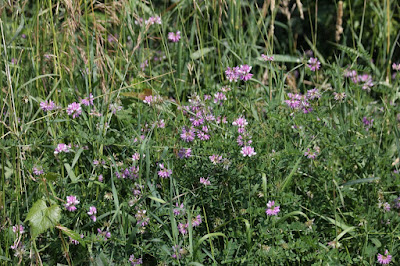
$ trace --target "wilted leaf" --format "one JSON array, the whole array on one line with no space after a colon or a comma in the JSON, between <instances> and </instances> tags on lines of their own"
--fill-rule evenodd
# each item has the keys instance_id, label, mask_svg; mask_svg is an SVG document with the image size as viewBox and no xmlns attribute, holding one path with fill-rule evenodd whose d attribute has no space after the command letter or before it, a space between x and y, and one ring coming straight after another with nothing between
<instances>
[{"instance_id":1,"label":"wilted leaf","mask_svg":"<svg viewBox=\"0 0 400 266\"><path fill-rule=\"evenodd\" d=\"M139 93L137 92L127 92L121 93L121 95L128 97L139 98L137 99L144 100L146 96L148 96L152 95L152 90L150 89L144 89L143 91Z\"/></svg>"}]
</instances>

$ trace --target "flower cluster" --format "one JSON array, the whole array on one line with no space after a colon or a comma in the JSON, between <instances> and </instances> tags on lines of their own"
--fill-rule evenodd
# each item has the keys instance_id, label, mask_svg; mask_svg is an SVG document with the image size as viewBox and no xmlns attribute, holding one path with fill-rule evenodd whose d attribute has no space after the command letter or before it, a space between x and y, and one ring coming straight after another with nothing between
<instances>
[{"instance_id":1,"label":"flower cluster","mask_svg":"<svg viewBox=\"0 0 400 266\"><path fill-rule=\"evenodd\" d=\"M44 111L52 111L57 109L58 108L55 103L51 100L47 101L44 101L40 103L40 108Z\"/></svg>"},{"instance_id":2,"label":"flower cluster","mask_svg":"<svg viewBox=\"0 0 400 266\"><path fill-rule=\"evenodd\" d=\"M97 214L97 210L95 206L91 206L89 209L89 213L88 211L87 214L90 215L90 219L94 220L92 221L95 222L96 222L97 218L96 218L95 214Z\"/></svg>"},{"instance_id":3,"label":"flower cluster","mask_svg":"<svg viewBox=\"0 0 400 266\"><path fill-rule=\"evenodd\" d=\"M250 73L250 72L252 68L253 67L246 64L244 65L242 65L231 68L232 67L227 67L226 71L225 72L226 77L230 82L235 81L233 82L237 82L238 79L245 81L249 80L254 75Z\"/></svg>"},{"instance_id":4,"label":"flower cluster","mask_svg":"<svg viewBox=\"0 0 400 266\"><path fill-rule=\"evenodd\" d=\"M178 155L178 156L180 159L187 158L191 157L191 150L192 152L191 148L183 148L179 150Z\"/></svg>"},{"instance_id":5,"label":"flower cluster","mask_svg":"<svg viewBox=\"0 0 400 266\"><path fill-rule=\"evenodd\" d=\"M206 178L200 177L200 183L204 185L205 186L211 185L211 183L208 178Z\"/></svg>"},{"instance_id":6,"label":"flower cluster","mask_svg":"<svg viewBox=\"0 0 400 266\"><path fill-rule=\"evenodd\" d=\"M363 117L363 120L362 120L366 130L368 131L373 125L374 119L370 118L372 119L368 119L367 117Z\"/></svg>"},{"instance_id":7,"label":"flower cluster","mask_svg":"<svg viewBox=\"0 0 400 266\"><path fill-rule=\"evenodd\" d=\"M134 258L136 257L132 254L133 255L130 255L129 261L131 264L132 265L139 265L143 264L142 258Z\"/></svg>"},{"instance_id":8,"label":"flower cluster","mask_svg":"<svg viewBox=\"0 0 400 266\"><path fill-rule=\"evenodd\" d=\"M69 153L71 148L71 144L68 145L63 143L59 143L54 151L55 156L56 155L62 152Z\"/></svg>"},{"instance_id":9,"label":"flower cluster","mask_svg":"<svg viewBox=\"0 0 400 266\"><path fill-rule=\"evenodd\" d=\"M269 56L264 54L261 54L262 59L265 61L274 61L274 57L273 56Z\"/></svg>"},{"instance_id":10,"label":"flower cluster","mask_svg":"<svg viewBox=\"0 0 400 266\"><path fill-rule=\"evenodd\" d=\"M189 226L189 223L179 223L178 225L178 229L181 234L183 235L187 234L187 230ZM202 220L201 215L198 215L192 219L192 228L199 226L202 222Z\"/></svg>"},{"instance_id":11,"label":"flower cluster","mask_svg":"<svg viewBox=\"0 0 400 266\"><path fill-rule=\"evenodd\" d=\"M305 156L309 159L316 159L316 158L320 153L320 147L316 146L315 145L313 150L312 150L309 148L308 147L306 152L305 150L304 156Z\"/></svg>"},{"instance_id":12,"label":"flower cluster","mask_svg":"<svg viewBox=\"0 0 400 266\"><path fill-rule=\"evenodd\" d=\"M275 205L275 201L268 201L267 205L266 214L269 216L276 216L280 211L280 206Z\"/></svg>"},{"instance_id":13,"label":"flower cluster","mask_svg":"<svg viewBox=\"0 0 400 266\"><path fill-rule=\"evenodd\" d=\"M185 211L184 204L182 203L179 205L177 202L175 206L178 208L174 208L173 211L174 215L177 216L185 213Z\"/></svg>"},{"instance_id":14,"label":"flower cluster","mask_svg":"<svg viewBox=\"0 0 400 266\"><path fill-rule=\"evenodd\" d=\"M344 72L344 77L350 78L351 81L355 84L359 84L362 88L363 90L370 91L374 84L373 83L371 75L367 74L363 74L359 75L355 70L346 69Z\"/></svg>"},{"instance_id":15,"label":"flower cluster","mask_svg":"<svg viewBox=\"0 0 400 266\"><path fill-rule=\"evenodd\" d=\"M94 105L94 97L92 93L91 94L90 92L89 97L87 97L81 100L80 104L87 106Z\"/></svg>"},{"instance_id":16,"label":"flower cluster","mask_svg":"<svg viewBox=\"0 0 400 266\"><path fill-rule=\"evenodd\" d=\"M145 100L144 98L143 102L151 106L152 105L154 105L162 103L163 99L162 100L161 96L155 95L156 96L148 95L150 96L145 96Z\"/></svg>"},{"instance_id":17,"label":"flower cluster","mask_svg":"<svg viewBox=\"0 0 400 266\"><path fill-rule=\"evenodd\" d=\"M72 102L74 103L69 104L67 108L67 111L68 115L73 116L71 117L76 118L80 116L82 112L81 106L80 103Z\"/></svg>"},{"instance_id":18,"label":"flower cluster","mask_svg":"<svg viewBox=\"0 0 400 266\"><path fill-rule=\"evenodd\" d=\"M98 235L102 237L103 237L104 241L106 241L111 237L111 233L108 231L104 231L99 228L97 228Z\"/></svg>"},{"instance_id":19,"label":"flower cluster","mask_svg":"<svg viewBox=\"0 0 400 266\"><path fill-rule=\"evenodd\" d=\"M34 166L32 169L33 174L37 175L41 175L45 173L44 172L43 168L38 166Z\"/></svg>"},{"instance_id":20,"label":"flower cluster","mask_svg":"<svg viewBox=\"0 0 400 266\"><path fill-rule=\"evenodd\" d=\"M171 32L169 32L168 35L168 40L172 42L179 42L180 38L181 38L180 31L175 32L177 33Z\"/></svg>"},{"instance_id":21,"label":"flower cluster","mask_svg":"<svg viewBox=\"0 0 400 266\"><path fill-rule=\"evenodd\" d=\"M120 172L116 172L115 174L118 179L122 178L123 179L127 179L125 178L132 179L136 179L138 178L139 170L139 166L133 166L135 165L128 167L124 169L120 169L122 170Z\"/></svg>"},{"instance_id":22,"label":"flower cluster","mask_svg":"<svg viewBox=\"0 0 400 266\"><path fill-rule=\"evenodd\" d=\"M316 58L311 57L308 61L307 67L312 71L315 72L315 71L320 69L321 64L319 60Z\"/></svg>"},{"instance_id":23,"label":"flower cluster","mask_svg":"<svg viewBox=\"0 0 400 266\"><path fill-rule=\"evenodd\" d=\"M157 16L153 16L146 20L143 20L143 18L138 18L135 22L136 25L141 25L139 26L143 25L143 21L145 25L145 26L157 24L161 25L162 23L161 17Z\"/></svg>"},{"instance_id":24,"label":"flower cluster","mask_svg":"<svg viewBox=\"0 0 400 266\"><path fill-rule=\"evenodd\" d=\"M400 71L400 63L397 64L395 63L392 64L392 69L395 71Z\"/></svg>"},{"instance_id":25,"label":"flower cluster","mask_svg":"<svg viewBox=\"0 0 400 266\"><path fill-rule=\"evenodd\" d=\"M287 94L289 98L288 100L284 100L287 105L287 106L294 110L301 110L306 114L312 112L313 108L311 107L310 100L318 99L322 96L321 95L318 90L319 89L313 88L315 89L308 90L306 95L299 94L299 93L295 94L289 93Z\"/></svg>"},{"instance_id":26,"label":"flower cluster","mask_svg":"<svg viewBox=\"0 0 400 266\"><path fill-rule=\"evenodd\" d=\"M67 196L67 203L65 204L64 205L68 211L72 212L76 210L77 210L76 205L77 205L81 202L80 201L76 199L78 198L75 196Z\"/></svg>"},{"instance_id":27,"label":"flower cluster","mask_svg":"<svg viewBox=\"0 0 400 266\"><path fill-rule=\"evenodd\" d=\"M249 157L256 155L254 148L250 146L252 142L251 138L252 138L250 134L246 131L246 127L248 124L247 120L242 116L241 116L231 123L233 124L231 125L238 127L237 131L238 131L239 134L237 138L237 142L238 146L242 147L241 152L241 153L244 157L248 156Z\"/></svg>"},{"instance_id":28,"label":"flower cluster","mask_svg":"<svg viewBox=\"0 0 400 266\"><path fill-rule=\"evenodd\" d=\"M164 165L165 164L159 164L160 170L158 172L158 176L162 178L169 178L172 174L172 170L170 169L165 168Z\"/></svg>"}]
</instances>

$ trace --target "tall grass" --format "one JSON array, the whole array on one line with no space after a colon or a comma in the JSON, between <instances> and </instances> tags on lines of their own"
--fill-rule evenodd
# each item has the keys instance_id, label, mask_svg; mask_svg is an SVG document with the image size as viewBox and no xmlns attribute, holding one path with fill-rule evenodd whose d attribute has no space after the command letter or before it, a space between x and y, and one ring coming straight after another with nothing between
<instances>
[{"instance_id":1,"label":"tall grass","mask_svg":"<svg viewBox=\"0 0 400 266\"><path fill-rule=\"evenodd\" d=\"M399 62L399 4L396 0L346 1L255 1L228 0L212 1L69 1L5 1L0 4L1 56L0 87L0 148L1 152L0 177L0 264L77 265L121 265L133 263L138 258L148 265L316 264L376 264L378 255L388 250L395 265L398 260L399 191L399 74L391 65ZM318 99L308 99L313 112L292 109L286 104L292 93L302 97L315 87L322 96ZM227 67L252 65L250 81L229 82L225 73ZM201 117L204 121L197 129L195 140L186 143L180 135ZM243 156L238 136L243 137L256 153L247 157ZM68 114L72 102L81 103L82 113L75 118ZM322 67L314 72L307 66L311 57L319 58ZM68 196L77 196L76 211L68 211ZM343 30L338 39L335 35L337 17L341 17ZM57 108L45 112L40 104L52 100ZM182 38L177 42L170 41L167 34L179 31ZM67 152L54 152L60 143L71 144ZM242 116L249 124L242 127L231 124ZM271 205L281 207L277 215L266 215ZM89 207L97 207L96 220L90 218ZM91 96L94 105L85 106L81 100ZM173 171L169 178L161 178L159 171ZM182 149L192 149L191 156L182 156ZM158 99L159 103L147 104L148 96ZM338 4L343 6L343 16L336 15ZM211 136L209 140L200 140L199 133ZM265 61L261 55L273 56L274 61ZM200 183L200 177L209 180L211 185ZM221 92L227 99L214 100ZM20 224L24 226L24 233L17 231ZM351 70L357 71L356 75L348 76Z\"/></svg>"}]
</instances>

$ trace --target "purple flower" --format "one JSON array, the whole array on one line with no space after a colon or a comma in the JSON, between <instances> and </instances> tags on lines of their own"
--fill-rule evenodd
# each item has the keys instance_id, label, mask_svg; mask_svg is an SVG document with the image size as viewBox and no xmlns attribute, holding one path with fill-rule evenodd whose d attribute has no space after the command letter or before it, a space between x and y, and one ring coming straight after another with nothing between
<instances>
[{"instance_id":1,"label":"purple flower","mask_svg":"<svg viewBox=\"0 0 400 266\"><path fill-rule=\"evenodd\" d=\"M367 131L372 127L374 119L368 119L367 117L363 117L363 124L364 124Z\"/></svg>"},{"instance_id":2,"label":"purple flower","mask_svg":"<svg viewBox=\"0 0 400 266\"><path fill-rule=\"evenodd\" d=\"M315 99L319 99L321 96L321 95L318 89L316 88L312 89L307 91L307 98L311 100Z\"/></svg>"},{"instance_id":3,"label":"purple flower","mask_svg":"<svg viewBox=\"0 0 400 266\"><path fill-rule=\"evenodd\" d=\"M111 233L108 231L103 231L99 228L97 228L98 234L99 235L105 238L103 239L106 241L111 237Z\"/></svg>"},{"instance_id":4,"label":"purple flower","mask_svg":"<svg viewBox=\"0 0 400 266\"><path fill-rule=\"evenodd\" d=\"M94 221L92 222L96 222L97 218L96 218L95 214L97 214L97 210L95 206L91 206L89 209L89 212L86 213L91 216L90 218Z\"/></svg>"},{"instance_id":5,"label":"purple flower","mask_svg":"<svg viewBox=\"0 0 400 266\"><path fill-rule=\"evenodd\" d=\"M71 147L70 143L69 145L67 145L63 143L59 143L61 144L58 144L54 152L55 156L56 155L62 152L69 153L70 151Z\"/></svg>"},{"instance_id":6,"label":"purple flower","mask_svg":"<svg viewBox=\"0 0 400 266\"><path fill-rule=\"evenodd\" d=\"M317 145L316 147L315 145L314 150L310 150L308 147L307 150L304 154L304 156L305 156L309 159L314 159L318 156L320 152L320 149Z\"/></svg>"},{"instance_id":7,"label":"purple flower","mask_svg":"<svg viewBox=\"0 0 400 266\"><path fill-rule=\"evenodd\" d=\"M184 224L183 223L179 223L178 225L178 229L181 234L183 235L187 234L188 223Z\"/></svg>"},{"instance_id":8,"label":"purple flower","mask_svg":"<svg viewBox=\"0 0 400 266\"><path fill-rule=\"evenodd\" d=\"M75 118L79 117L82 112L81 105L78 103L74 102L70 104L69 104L67 108L67 111L68 115L72 115L73 118Z\"/></svg>"},{"instance_id":9,"label":"purple flower","mask_svg":"<svg viewBox=\"0 0 400 266\"><path fill-rule=\"evenodd\" d=\"M180 135L181 139L185 141L186 142L192 142L194 140L195 136L194 128L190 128L188 131L186 128L182 128L182 133Z\"/></svg>"},{"instance_id":10,"label":"purple flower","mask_svg":"<svg viewBox=\"0 0 400 266\"><path fill-rule=\"evenodd\" d=\"M44 172L42 168L43 167L39 167L35 166L32 168L33 173L36 175L42 175Z\"/></svg>"},{"instance_id":11,"label":"purple flower","mask_svg":"<svg viewBox=\"0 0 400 266\"><path fill-rule=\"evenodd\" d=\"M333 92L334 98L336 101L342 101L346 98L346 94L343 92L341 93Z\"/></svg>"},{"instance_id":12,"label":"purple flower","mask_svg":"<svg viewBox=\"0 0 400 266\"><path fill-rule=\"evenodd\" d=\"M207 179L202 177L200 177L200 183L206 186L211 185L211 183L207 177Z\"/></svg>"},{"instance_id":13,"label":"purple flower","mask_svg":"<svg viewBox=\"0 0 400 266\"><path fill-rule=\"evenodd\" d=\"M169 32L168 35L168 40L170 40L172 42L179 42L180 38L181 38L180 31L175 32L177 33L171 32Z\"/></svg>"},{"instance_id":14,"label":"purple flower","mask_svg":"<svg viewBox=\"0 0 400 266\"><path fill-rule=\"evenodd\" d=\"M151 105L158 104L162 102L162 97L157 95L156 96L148 95L150 96L145 96L145 100L144 98L143 102L149 105Z\"/></svg>"},{"instance_id":15,"label":"purple flower","mask_svg":"<svg viewBox=\"0 0 400 266\"><path fill-rule=\"evenodd\" d=\"M280 211L280 206L275 206L275 201L268 201L267 206L268 208L266 210L266 214L269 216L276 216Z\"/></svg>"},{"instance_id":16,"label":"purple flower","mask_svg":"<svg viewBox=\"0 0 400 266\"><path fill-rule=\"evenodd\" d=\"M202 222L201 215L198 215L192 219L192 227L196 227L200 225Z\"/></svg>"},{"instance_id":17,"label":"purple flower","mask_svg":"<svg viewBox=\"0 0 400 266\"><path fill-rule=\"evenodd\" d=\"M149 64L148 65L148 60L144 60L146 61L143 61L140 65L141 70L144 71L145 69Z\"/></svg>"},{"instance_id":18,"label":"purple flower","mask_svg":"<svg viewBox=\"0 0 400 266\"><path fill-rule=\"evenodd\" d=\"M400 63L397 64L395 63L392 64L392 69L396 71L400 71Z\"/></svg>"},{"instance_id":19,"label":"purple flower","mask_svg":"<svg viewBox=\"0 0 400 266\"><path fill-rule=\"evenodd\" d=\"M232 67L227 67L226 71L225 72L226 77L230 82L234 81L235 83L239 78L239 69L238 67L230 68Z\"/></svg>"},{"instance_id":20,"label":"purple flower","mask_svg":"<svg viewBox=\"0 0 400 266\"><path fill-rule=\"evenodd\" d=\"M16 225L12 227L12 231L17 234L23 234L24 232L24 227L21 225Z\"/></svg>"},{"instance_id":21,"label":"purple flower","mask_svg":"<svg viewBox=\"0 0 400 266\"><path fill-rule=\"evenodd\" d=\"M238 72L239 72L239 78L244 81L250 80L249 79L254 75L250 73L250 72L252 68L252 67L246 64L245 65L241 65Z\"/></svg>"},{"instance_id":22,"label":"purple flower","mask_svg":"<svg viewBox=\"0 0 400 266\"><path fill-rule=\"evenodd\" d=\"M137 219L137 224L141 226L142 227L143 227L147 226L150 220L149 216L148 218L146 212L148 211L144 210L138 210L136 214L135 215L136 221Z\"/></svg>"},{"instance_id":23,"label":"purple flower","mask_svg":"<svg viewBox=\"0 0 400 266\"><path fill-rule=\"evenodd\" d=\"M227 100L227 98L224 93L220 92L216 92L218 93L214 94L214 103L217 104L221 104L222 106L223 101Z\"/></svg>"},{"instance_id":24,"label":"purple flower","mask_svg":"<svg viewBox=\"0 0 400 266\"><path fill-rule=\"evenodd\" d=\"M383 255L379 253L378 252L377 259L379 264L389 264L391 262L392 258L391 254L390 256L388 250L385 250L384 255Z\"/></svg>"},{"instance_id":25,"label":"purple flower","mask_svg":"<svg viewBox=\"0 0 400 266\"><path fill-rule=\"evenodd\" d=\"M162 164L158 165L160 166L160 170L158 172L158 176L162 178L169 178L172 174L172 170L166 168L165 169L163 164Z\"/></svg>"},{"instance_id":26,"label":"purple flower","mask_svg":"<svg viewBox=\"0 0 400 266\"><path fill-rule=\"evenodd\" d=\"M211 155L213 156L209 156L210 161L215 165L221 162L222 160L222 156L215 154Z\"/></svg>"},{"instance_id":27,"label":"purple flower","mask_svg":"<svg viewBox=\"0 0 400 266\"><path fill-rule=\"evenodd\" d=\"M133 254L131 255L130 256L129 261L131 264L132 265L139 265L143 264L142 258L137 258L137 260Z\"/></svg>"},{"instance_id":28,"label":"purple flower","mask_svg":"<svg viewBox=\"0 0 400 266\"><path fill-rule=\"evenodd\" d=\"M67 196L67 203L65 204L64 205L68 211L72 212L76 210L76 205L80 203L81 202L77 200L76 196Z\"/></svg>"},{"instance_id":29,"label":"purple flower","mask_svg":"<svg viewBox=\"0 0 400 266\"><path fill-rule=\"evenodd\" d=\"M122 110L122 106L121 106L116 103L111 104L109 106L109 110L114 114L116 114L117 111L121 111Z\"/></svg>"},{"instance_id":30,"label":"purple flower","mask_svg":"<svg viewBox=\"0 0 400 266\"><path fill-rule=\"evenodd\" d=\"M189 148L185 149L186 148L183 148L179 150L178 155L178 156L180 159L187 158L191 157L191 151L193 151Z\"/></svg>"},{"instance_id":31,"label":"purple flower","mask_svg":"<svg viewBox=\"0 0 400 266\"><path fill-rule=\"evenodd\" d=\"M264 54L261 54L262 59L265 61L274 61L274 57L272 56L268 56Z\"/></svg>"},{"instance_id":32,"label":"purple flower","mask_svg":"<svg viewBox=\"0 0 400 266\"><path fill-rule=\"evenodd\" d=\"M173 254L170 256L175 259L179 259L183 256L181 255L184 254L184 250L182 248L181 249L179 245L176 245L172 247L173 251Z\"/></svg>"},{"instance_id":33,"label":"purple flower","mask_svg":"<svg viewBox=\"0 0 400 266\"><path fill-rule=\"evenodd\" d=\"M177 202L175 206L178 208L174 208L173 211L174 215L177 216L181 214L182 212L182 214L185 213L184 205L183 203L179 205Z\"/></svg>"},{"instance_id":34,"label":"purple flower","mask_svg":"<svg viewBox=\"0 0 400 266\"><path fill-rule=\"evenodd\" d=\"M244 157L248 156L249 157L256 155L256 152L255 152L253 147L249 146L244 146L243 148L242 146L241 153Z\"/></svg>"},{"instance_id":35,"label":"purple flower","mask_svg":"<svg viewBox=\"0 0 400 266\"><path fill-rule=\"evenodd\" d=\"M317 58L313 58L313 57L309 59L307 66L311 71L315 72L315 71L320 69L321 64L318 60Z\"/></svg>"},{"instance_id":36,"label":"purple flower","mask_svg":"<svg viewBox=\"0 0 400 266\"><path fill-rule=\"evenodd\" d=\"M94 105L93 101L94 99L92 92L91 94L90 92L89 97L87 97L83 99L82 99L80 103L83 105L88 106L90 105Z\"/></svg>"},{"instance_id":37,"label":"purple flower","mask_svg":"<svg viewBox=\"0 0 400 266\"><path fill-rule=\"evenodd\" d=\"M233 123L232 121L232 125L240 127L246 127L244 126L248 125L248 123L246 119L245 118L241 116L242 117L237 118Z\"/></svg>"},{"instance_id":38,"label":"purple flower","mask_svg":"<svg viewBox=\"0 0 400 266\"><path fill-rule=\"evenodd\" d=\"M44 101L40 103L40 108L44 111L51 111L57 109L57 107L53 101L51 100L47 101Z\"/></svg>"}]
</instances>

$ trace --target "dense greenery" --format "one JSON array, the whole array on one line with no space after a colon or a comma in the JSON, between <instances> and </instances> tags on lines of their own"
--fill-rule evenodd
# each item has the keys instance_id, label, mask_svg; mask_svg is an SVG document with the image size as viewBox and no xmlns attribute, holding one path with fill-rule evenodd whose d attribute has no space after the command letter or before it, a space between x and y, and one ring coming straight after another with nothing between
<instances>
[{"instance_id":1,"label":"dense greenery","mask_svg":"<svg viewBox=\"0 0 400 266\"><path fill-rule=\"evenodd\" d=\"M142 263L146 265L369 265L387 262L398 264L400 207L400 114L399 3L395 0L297 1L261 0L146 1L132 0L107 1L38 0L34 1L3 1L0 5L1 54L0 89L0 265L11 265L133 265Z\"/></svg>"}]
</instances>

